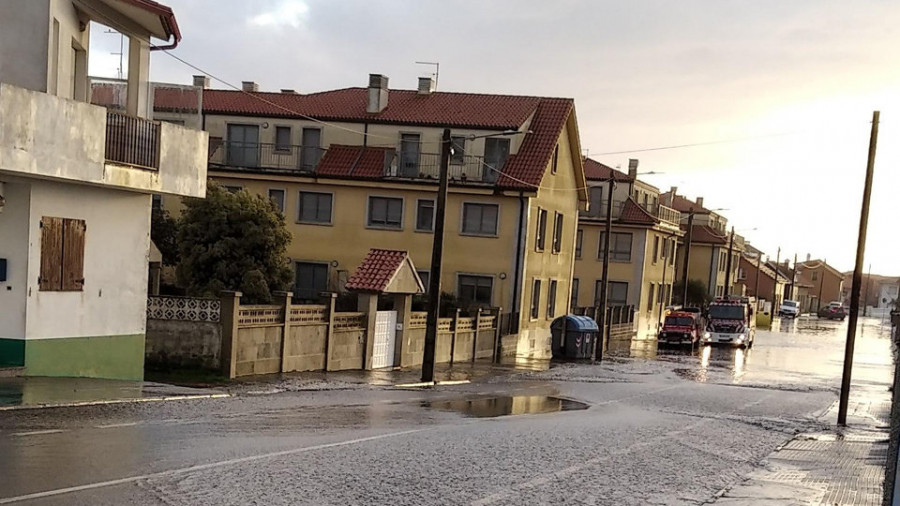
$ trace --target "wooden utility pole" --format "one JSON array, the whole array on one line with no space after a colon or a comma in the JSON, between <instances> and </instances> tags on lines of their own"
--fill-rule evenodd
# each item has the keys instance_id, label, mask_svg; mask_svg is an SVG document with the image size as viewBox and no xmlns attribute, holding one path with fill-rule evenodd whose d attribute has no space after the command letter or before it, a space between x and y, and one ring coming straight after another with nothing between
<instances>
[{"instance_id":1,"label":"wooden utility pole","mask_svg":"<svg viewBox=\"0 0 900 506\"><path fill-rule=\"evenodd\" d=\"M863 316L867 316L868 311L868 301L869 293L871 282L871 273L872 267L870 263L866 280L866 284L865 293L863 300Z\"/></svg>"},{"instance_id":2,"label":"wooden utility pole","mask_svg":"<svg viewBox=\"0 0 900 506\"><path fill-rule=\"evenodd\" d=\"M756 297L757 301L757 310L759 306L758 304L760 296L759 295L759 279L761 272L761 267L762 253L760 252L757 257L757 269L755 279L754 297Z\"/></svg>"},{"instance_id":3,"label":"wooden utility pole","mask_svg":"<svg viewBox=\"0 0 900 506\"><path fill-rule=\"evenodd\" d=\"M684 258L684 262L682 275L683 289L682 307L687 307L688 303L688 277L693 224L694 216L694 211L692 206L689 211Z\"/></svg>"},{"instance_id":4,"label":"wooden utility pole","mask_svg":"<svg viewBox=\"0 0 900 506\"><path fill-rule=\"evenodd\" d=\"M777 284L779 277L780 248L778 247L775 266L775 270L773 288L773 297L772 302L771 313L770 318L773 323L778 310L777 305Z\"/></svg>"},{"instance_id":5,"label":"wooden utility pole","mask_svg":"<svg viewBox=\"0 0 900 506\"><path fill-rule=\"evenodd\" d=\"M842 379L837 420L838 425L846 426L853 357L857 324L859 315L859 299L861 288L863 263L864 259L870 201L874 169L874 164L876 149L880 111L874 111L872 123L863 196L861 208L856 258L850 297L850 309Z\"/></svg>"},{"instance_id":6,"label":"wooden utility pole","mask_svg":"<svg viewBox=\"0 0 900 506\"><path fill-rule=\"evenodd\" d=\"M795 300L794 295L796 275L797 259L797 254L795 253L794 257L793 266L791 274L790 287L788 294L788 298L791 300Z\"/></svg>"},{"instance_id":7,"label":"wooden utility pole","mask_svg":"<svg viewBox=\"0 0 900 506\"><path fill-rule=\"evenodd\" d=\"M731 294L731 289L730 285L731 279L732 262L734 239L734 225L731 229L731 234L728 251L728 255L726 263L727 271L726 270L725 286L724 295L728 298Z\"/></svg>"},{"instance_id":8,"label":"wooden utility pole","mask_svg":"<svg viewBox=\"0 0 900 506\"><path fill-rule=\"evenodd\" d=\"M435 212L435 221L431 265L429 276L428 311L426 325L426 332L423 355L422 376L422 382L434 382L435 355L440 305L442 266L446 203L448 191L448 175L451 150L451 129L444 129L442 137L438 195Z\"/></svg>"},{"instance_id":9,"label":"wooden utility pole","mask_svg":"<svg viewBox=\"0 0 900 506\"><path fill-rule=\"evenodd\" d=\"M615 186L614 177L611 175L609 180L606 211L605 232L605 237L603 251L603 259L601 283L600 290L599 315L597 315L598 327L600 332L598 338L595 343L594 358L596 362L602 361L603 344L606 334L606 323L609 262L609 258L611 238L612 210L613 193Z\"/></svg>"}]
</instances>

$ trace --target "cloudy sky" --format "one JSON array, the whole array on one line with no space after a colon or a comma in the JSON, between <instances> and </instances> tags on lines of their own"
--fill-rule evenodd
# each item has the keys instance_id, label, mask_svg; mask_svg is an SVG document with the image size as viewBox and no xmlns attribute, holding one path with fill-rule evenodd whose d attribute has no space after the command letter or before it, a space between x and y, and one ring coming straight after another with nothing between
<instances>
[{"instance_id":1,"label":"cloudy sky","mask_svg":"<svg viewBox=\"0 0 900 506\"><path fill-rule=\"evenodd\" d=\"M704 196L707 207L718 208L755 245L774 256L779 245L784 256L823 258L840 270L852 270L872 110L882 112L866 261L876 273L900 275L900 229L895 225L900 212L900 4L889 0L825 1L579 1L505 0L501 1L167 0L175 12L185 38L174 53L226 82L257 81L263 90L291 88L304 92L366 85L369 72L387 74L392 88L415 89L416 78L430 71L415 61L440 61L439 90L574 97L583 146L591 156L609 165L627 167L628 158L640 159L640 170L661 173L643 178L663 190L675 185L686 197ZM120 39L99 28L92 30L91 74L115 77ZM189 84L196 71L163 54L155 53L151 60L153 80Z\"/></svg>"}]
</instances>

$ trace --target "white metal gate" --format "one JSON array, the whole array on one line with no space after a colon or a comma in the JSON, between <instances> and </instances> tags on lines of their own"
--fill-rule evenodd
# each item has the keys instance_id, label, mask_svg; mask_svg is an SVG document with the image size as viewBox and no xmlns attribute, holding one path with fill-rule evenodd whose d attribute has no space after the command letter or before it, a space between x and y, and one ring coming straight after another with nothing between
<instances>
[{"instance_id":1,"label":"white metal gate","mask_svg":"<svg viewBox=\"0 0 900 506\"><path fill-rule=\"evenodd\" d=\"M377 368L392 367L394 364L394 354L396 337L397 311L377 311L376 316L375 335L372 368Z\"/></svg>"}]
</instances>

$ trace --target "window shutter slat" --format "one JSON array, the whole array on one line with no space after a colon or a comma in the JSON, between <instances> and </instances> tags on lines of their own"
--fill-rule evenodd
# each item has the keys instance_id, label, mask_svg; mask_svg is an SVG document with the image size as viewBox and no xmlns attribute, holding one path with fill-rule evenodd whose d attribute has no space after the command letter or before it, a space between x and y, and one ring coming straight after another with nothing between
<instances>
[{"instance_id":1,"label":"window shutter slat","mask_svg":"<svg viewBox=\"0 0 900 506\"><path fill-rule=\"evenodd\" d=\"M63 243L62 244L63 226L63 218L43 217L41 223L42 228L40 290L44 291L59 290L62 285L62 269L61 262Z\"/></svg>"},{"instance_id":2,"label":"window shutter slat","mask_svg":"<svg viewBox=\"0 0 900 506\"><path fill-rule=\"evenodd\" d=\"M62 290L67 291L78 291L82 290L84 282L83 268L84 264L85 232L85 220L69 219L64 220L63 237L62 276Z\"/></svg>"}]
</instances>

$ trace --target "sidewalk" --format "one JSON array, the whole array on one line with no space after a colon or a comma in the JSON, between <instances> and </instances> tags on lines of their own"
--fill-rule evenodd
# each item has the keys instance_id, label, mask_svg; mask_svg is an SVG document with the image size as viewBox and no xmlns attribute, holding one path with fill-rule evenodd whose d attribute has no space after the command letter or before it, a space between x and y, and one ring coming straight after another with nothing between
<instances>
[{"instance_id":1,"label":"sidewalk","mask_svg":"<svg viewBox=\"0 0 900 506\"><path fill-rule=\"evenodd\" d=\"M724 492L714 503L723 506L778 505L817 505L880 506L882 502L882 485L889 437L890 393L885 392L867 392L863 399L854 401L852 394L848 414L848 427L842 428L834 427L837 411L837 402L820 418L823 423L831 424L833 428L822 433L799 435L774 452L763 462L764 468L750 475L746 481Z\"/></svg>"},{"instance_id":2,"label":"sidewalk","mask_svg":"<svg viewBox=\"0 0 900 506\"><path fill-rule=\"evenodd\" d=\"M191 388L148 382L76 378L27 377L0 378L0 411L48 407L56 407L133 402L145 402L202 398L225 397L230 395L219 390Z\"/></svg>"}]
</instances>

